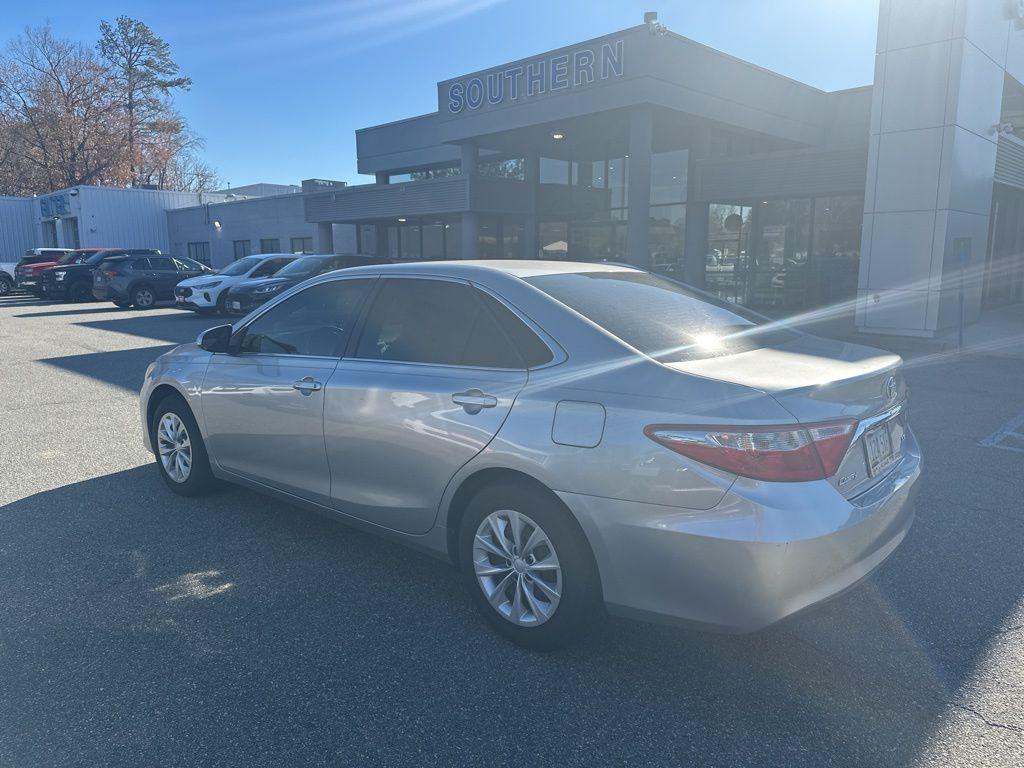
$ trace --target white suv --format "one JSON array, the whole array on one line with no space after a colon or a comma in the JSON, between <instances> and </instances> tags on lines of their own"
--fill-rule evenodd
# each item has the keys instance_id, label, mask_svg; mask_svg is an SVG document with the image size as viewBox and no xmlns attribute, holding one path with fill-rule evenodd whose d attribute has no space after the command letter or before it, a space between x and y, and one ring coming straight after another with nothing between
<instances>
[{"instance_id":1,"label":"white suv","mask_svg":"<svg viewBox=\"0 0 1024 768\"><path fill-rule=\"evenodd\" d=\"M216 274L209 274L187 279L177 284L174 291L176 306L202 313L224 313L223 301L230 287L246 279L267 277L271 276L284 266L298 257L294 254L261 254L247 256L234 262Z\"/></svg>"}]
</instances>

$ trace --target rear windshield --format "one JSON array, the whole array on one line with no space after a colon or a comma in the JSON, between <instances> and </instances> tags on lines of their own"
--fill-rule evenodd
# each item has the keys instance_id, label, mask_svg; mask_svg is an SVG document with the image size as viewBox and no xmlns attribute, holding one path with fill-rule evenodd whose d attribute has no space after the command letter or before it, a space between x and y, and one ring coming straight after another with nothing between
<instances>
[{"instance_id":1,"label":"rear windshield","mask_svg":"<svg viewBox=\"0 0 1024 768\"><path fill-rule=\"evenodd\" d=\"M654 359L667 363L721 356L782 343L795 337L793 332L769 324L768 320L674 282L646 272L591 272L543 275L525 278L526 281L587 318L621 340Z\"/></svg>"}]
</instances>

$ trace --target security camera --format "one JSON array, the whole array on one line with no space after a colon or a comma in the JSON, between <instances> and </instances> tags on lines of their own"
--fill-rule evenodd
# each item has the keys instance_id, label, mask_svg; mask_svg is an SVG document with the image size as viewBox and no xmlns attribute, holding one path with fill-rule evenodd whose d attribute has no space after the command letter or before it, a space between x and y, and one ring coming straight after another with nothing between
<instances>
[{"instance_id":1,"label":"security camera","mask_svg":"<svg viewBox=\"0 0 1024 768\"><path fill-rule=\"evenodd\" d=\"M73 189L69 191L70 196L76 196L78 195L78 191L77 189Z\"/></svg>"}]
</instances>

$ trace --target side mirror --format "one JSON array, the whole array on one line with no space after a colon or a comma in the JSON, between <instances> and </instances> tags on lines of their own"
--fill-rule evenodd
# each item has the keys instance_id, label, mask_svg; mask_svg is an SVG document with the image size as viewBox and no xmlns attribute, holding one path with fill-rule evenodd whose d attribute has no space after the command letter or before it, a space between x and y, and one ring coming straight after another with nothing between
<instances>
[{"instance_id":1,"label":"side mirror","mask_svg":"<svg viewBox=\"0 0 1024 768\"><path fill-rule=\"evenodd\" d=\"M228 353L230 350L230 343L233 331L232 325L221 325L206 330L201 333L197 339L197 343L200 348L215 353Z\"/></svg>"}]
</instances>

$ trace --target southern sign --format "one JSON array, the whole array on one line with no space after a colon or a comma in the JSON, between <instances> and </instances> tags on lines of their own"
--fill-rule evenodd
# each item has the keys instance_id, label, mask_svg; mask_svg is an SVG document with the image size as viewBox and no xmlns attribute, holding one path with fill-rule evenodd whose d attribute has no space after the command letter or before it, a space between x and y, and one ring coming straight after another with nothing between
<instances>
[{"instance_id":1,"label":"southern sign","mask_svg":"<svg viewBox=\"0 0 1024 768\"><path fill-rule=\"evenodd\" d=\"M495 106L526 101L546 94L586 87L596 82L621 78L624 73L624 43L622 39L615 39L499 68L453 81L448 85L446 109L451 115L474 110L486 106Z\"/></svg>"}]
</instances>

